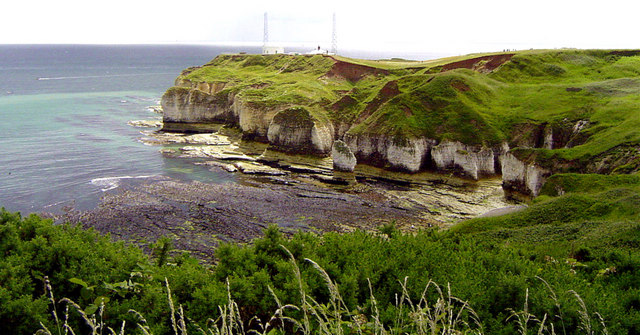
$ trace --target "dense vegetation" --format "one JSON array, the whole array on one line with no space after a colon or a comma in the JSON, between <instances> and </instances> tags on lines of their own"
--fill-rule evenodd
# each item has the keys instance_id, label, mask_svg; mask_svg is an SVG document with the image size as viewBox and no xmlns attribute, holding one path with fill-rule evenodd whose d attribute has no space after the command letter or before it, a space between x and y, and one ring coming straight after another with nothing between
<instances>
[{"instance_id":1,"label":"dense vegetation","mask_svg":"<svg viewBox=\"0 0 640 335\"><path fill-rule=\"evenodd\" d=\"M187 318L185 324L192 331L230 310L216 306L229 306L228 293L239 308L239 318L246 329L258 326L255 316L265 323L277 312L278 303L301 306L302 293L316 301L315 308L333 316L334 304L345 332L356 332L355 324L361 325L362 331L383 334L377 320L389 331L418 333L416 325L408 321L417 314L405 299L404 306L396 306L405 282L406 296L415 306L423 295L434 309L439 302L453 301L453 312L462 306L458 300L449 300L449 294L467 302L475 313L464 312L459 320L468 322L469 326L458 325L460 329L481 330L472 319L477 316L486 334L510 334L520 331L518 323L528 317L529 330L537 332L543 320L549 334L552 323L556 334L584 333L585 325L602 330L596 311L604 318L609 334L640 333L640 176L570 175L553 176L539 198L527 210L502 217L477 219L465 222L450 231L424 231L414 235L402 234L391 225L382 227L378 233L363 232L317 235L301 232L288 239L274 227L267 229L264 237L247 246L227 244L217 248L217 265L205 265L185 255L170 254L167 239L152 245L153 257L149 258L138 249L75 226L57 225L35 216L24 217L4 211L0 212L0 333L30 333L39 328L39 321L55 334L56 324L50 313L54 301L60 321L67 304L59 300L64 297L71 299L89 314L100 313L100 301L106 302L101 319L113 329L118 329L124 319L126 333L138 332L139 315L127 312L132 309L141 313L154 334L172 333L171 312L167 297L165 277L170 285L175 311L181 305ZM69 324L77 331L88 331L86 324L71 306ZM336 303L335 295L319 267L323 268L338 288L342 303ZM285 309L285 314L303 323L305 310ZM53 290L54 300L45 288L45 277ZM293 323L284 321L284 330L293 331ZM310 313L311 327L319 327ZM431 280L441 285L441 296ZM300 282L295 270L300 270Z\"/></svg>"}]
</instances>

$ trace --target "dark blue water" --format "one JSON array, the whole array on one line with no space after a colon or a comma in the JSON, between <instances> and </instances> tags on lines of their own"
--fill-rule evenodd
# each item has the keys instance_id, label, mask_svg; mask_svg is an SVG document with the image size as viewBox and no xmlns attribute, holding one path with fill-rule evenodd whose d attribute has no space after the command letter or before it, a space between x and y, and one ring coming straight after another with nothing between
<instances>
[{"instance_id":1,"label":"dark blue water","mask_svg":"<svg viewBox=\"0 0 640 335\"><path fill-rule=\"evenodd\" d=\"M25 213L37 211L59 211L65 206L86 209L95 206L106 189L117 190L133 183L164 176L186 180L195 179L210 182L232 182L232 174L213 173L179 160L162 158L158 147L145 146L137 141L141 136L138 129L127 125L127 121L158 117L146 107L158 104L160 97L184 68L204 64L222 52L255 51L250 48L233 49L210 46L144 46L52 45L22 46L0 45L0 207Z\"/></svg>"}]
</instances>

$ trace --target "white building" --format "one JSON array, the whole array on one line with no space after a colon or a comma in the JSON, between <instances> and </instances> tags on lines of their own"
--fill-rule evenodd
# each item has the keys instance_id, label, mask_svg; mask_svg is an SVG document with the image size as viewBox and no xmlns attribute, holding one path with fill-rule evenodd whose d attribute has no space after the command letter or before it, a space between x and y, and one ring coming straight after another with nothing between
<instances>
[{"instance_id":1,"label":"white building","mask_svg":"<svg viewBox=\"0 0 640 335\"><path fill-rule=\"evenodd\" d=\"M278 46L268 46L264 45L262 50L262 54L285 54L284 47Z\"/></svg>"},{"instance_id":2,"label":"white building","mask_svg":"<svg viewBox=\"0 0 640 335\"><path fill-rule=\"evenodd\" d=\"M325 49L321 49L319 45L318 48L307 52L304 54L309 55L315 55L319 54L326 55L335 55L335 53L331 53L327 50Z\"/></svg>"}]
</instances>

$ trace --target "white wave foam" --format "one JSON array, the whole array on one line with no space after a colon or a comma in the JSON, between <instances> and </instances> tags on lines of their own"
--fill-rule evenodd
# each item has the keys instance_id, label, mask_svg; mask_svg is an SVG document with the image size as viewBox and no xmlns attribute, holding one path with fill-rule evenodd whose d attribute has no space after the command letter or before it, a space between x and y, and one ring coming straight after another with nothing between
<instances>
[{"instance_id":1,"label":"white wave foam","mask_svg":"<svg viewBox=\"0 0 640 335\"><path fill-rule=\"evenodd\" d=\"M143 175L139 176L129 176L109 177L93 178L90 183L96 186L101 187L101 191L105 192L116 188L120 186L121 180L126 179L138 179L155 177L155 175Z\"/></svg>"},{"instance_id":2,"label":"white wave foam","mask_svg":"<svg viewBox=\"0 0 640 335\"><path fill-rule=\"evenodd\" d=\"M69 200L63 200L61 201L55 202L44 206L43 208L48 208L59 205L66 202L69 202Z\"/></svg>"},{"instance_id":3,"label":"white wave foam","mask_svg":"<svg viewBox=\"0 0 640 335\"><path fill-rule=\"evenodd\" d=\"M125 74L109 75L105 75L83 76L76 76L54 77L39 77L36 79L40 81L49 80L62 80L75 79L92 78L96 78L119 77L133 76L156 75L164 75L173 74L171 73L142 73L140 74Z\"/></svg>"}]
</instances>

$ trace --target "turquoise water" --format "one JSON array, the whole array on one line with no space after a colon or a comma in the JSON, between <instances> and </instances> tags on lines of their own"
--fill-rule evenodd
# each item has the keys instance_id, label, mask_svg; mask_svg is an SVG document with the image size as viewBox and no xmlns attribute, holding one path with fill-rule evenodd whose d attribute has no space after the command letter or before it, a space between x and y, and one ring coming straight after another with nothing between
<instances>
[{"instance_id":1,"label":"turquoise water","mask_svg":"<svg viewBox=\"0 0 640 335\"><path fill-rule=\"evenodd\" d=\"M216 173L201 169L183 160L165 158L158 152L161 147L146 146L139 142L140 129L127 125L128 120L149 119L159 117L147 107L159 104L159 99L183 68L207 62L222 50L212 47L131 46L127 47L89 46L0 46L0 205L8 210L26 213L37 211L59 212L67 205L81 210L94 207L105 192L116 192L136 183L165 176L185 180L199 180L209 182L233 182L233 176L225 173Z\"/></svg>"},{"instance_id":2,"label":"turquoise water","mask_svg":"<svg viewBox=\"0 0 640 335\"><path fill-rule=\"evenodd\" d=\"M159 147L146 146L139 142L140 130L127 125L127 121L158 117L146 107L158 104L161 96L183 69L206 63L222 52L240 52L259 53L259 48L173 45L0 45L0 207L24 213L45 211L60 212L66 205L79 209L87 209L96 206L104 192L116 192L146 180L167 177L216 183L235 182L233 174L211 172L181 159L164 158L159 152ZM369 54L356 53L349 55L367 58L386 58L399 55ZM434 58L422 54L421 59Z\"/></svg>"}]
</instances>

